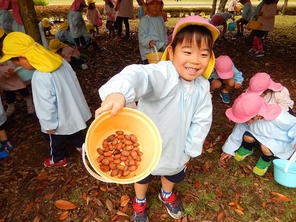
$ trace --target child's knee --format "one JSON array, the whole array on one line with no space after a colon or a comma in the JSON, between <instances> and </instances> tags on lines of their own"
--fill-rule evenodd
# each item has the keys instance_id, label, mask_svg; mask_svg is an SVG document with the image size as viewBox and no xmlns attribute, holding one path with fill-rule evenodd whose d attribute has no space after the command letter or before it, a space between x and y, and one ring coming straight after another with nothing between
<instances>
[{"instance_id":1,"label":"child's knee","mask_svg":"<svg viewBox=\"0 0 296 222\"><path fill-rule=\"evenodd\" d=\"M222 85L221 81L217 79L216 79L212 81L211 84L211 90L214 90L220 88Z\"/></svg>"},{"instance_id":2,"label":"child's knee","mask_svg":"<svg viewBox=\"0 0 296 222\"><path fill-rule=\"evenodd\" d=\"M223 80L224 83L227 87L232 88L234 87L235 83L234 79L232 77L231 79L227 79Z\"/></svg>"},{"instance_id":3,"label":"child's knee","mask_svg":"<svg viewBox=\"0 0 296 222\"><path fill-rule=\"evenodd\" d=\"M261 144L260 148L263 154L267 156L272 156L273 154L267 147Z\"/></svg>"},{"instance_id":4,"label":"child's knee","mask_svg":"<svg viewBox=\"0 0 296 222\"><path fill-rule=\"evenodd\" d=\"M244 141L248 143L252 143L256 142L255 138L249 135L244 135L243 137Z\"/></svg>"}]
</instances>

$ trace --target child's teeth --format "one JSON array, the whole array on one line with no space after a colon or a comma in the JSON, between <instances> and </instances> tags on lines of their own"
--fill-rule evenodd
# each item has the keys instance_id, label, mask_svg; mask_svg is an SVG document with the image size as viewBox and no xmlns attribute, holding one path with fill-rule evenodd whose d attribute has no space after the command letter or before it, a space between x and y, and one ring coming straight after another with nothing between
<instances>
[{"instance_id":1,"label":"child's teeth","mask_svg":"<svg viewBox=\"0 0 296 222\"><path fill-rule=\"evenodd\" d=\"M197 69L191 68L187 68L188 72L191 74L195 74L196 70Z\"/></svg>"}]
</instances>

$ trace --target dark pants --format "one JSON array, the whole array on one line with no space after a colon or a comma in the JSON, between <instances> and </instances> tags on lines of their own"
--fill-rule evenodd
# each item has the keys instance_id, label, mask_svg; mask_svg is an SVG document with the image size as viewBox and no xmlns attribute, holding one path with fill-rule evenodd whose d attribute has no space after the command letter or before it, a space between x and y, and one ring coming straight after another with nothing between
<instances>
[{"instance_id":1,"label":"dark pants","mask_svg":"<svg viewBox=\"0 0 296 222\"><path fill-rule=\"evenodd\" d=\"M85 63L84 62L81 58L77 58L72 56L70 61L70 65L75 69L77 68L81 68L81 65Z\"/></svg>"},{"instance_id":2,"label":"dark pants","mask_svg":"<svg viewBox=\"0 0 296 222\"><path fill-rule=\"evenodd\" d=\"M74 38L75 44L75 46L80 47L86 45L86 42L83 36L82 36L78 38Z\"/></svg>"},{"instance_id":3,"label":"dark pants","mask_svg":"<svg viewBox=\"0 0 296 222\"><path fill-rule=\"evenodd\" d=\"M29 91L27 87L25 88L13 91L4 91L4 94L6 98L7 103L10 104L15 102L16 96L16 92L19 92L22 96L26 97L29 96Z\"/></svg>"},{"instance_id":4,"label":"dark pants","mask_svg":"<svg viewBox=\"0 0 296 222\"><path fill-rule=\"evenodd\" d=\"M126 37L129 37L130 30L129 23L129 18L127 17L122 17L118 16L116 19L116 27L118 31L118 37L121 37L122 33L122 22L124 22L126 31Z\"/></svg>"},{"instance_id":5,"label":"dark pants","mask_svg":"<svg viewBox=\"0 0 296 222\"><path fill-rule=\"evenodd\" d=\"M50 151L50 155L53 159L54 162L57 162L65 158L66 154L66 142L68 141L78 148L81 148L83 143L84 143L84 136L81 130L71 135L63 135L47 134L43 133L44 136L46 140L49 144Z\"/></svg>"}]
</instances>

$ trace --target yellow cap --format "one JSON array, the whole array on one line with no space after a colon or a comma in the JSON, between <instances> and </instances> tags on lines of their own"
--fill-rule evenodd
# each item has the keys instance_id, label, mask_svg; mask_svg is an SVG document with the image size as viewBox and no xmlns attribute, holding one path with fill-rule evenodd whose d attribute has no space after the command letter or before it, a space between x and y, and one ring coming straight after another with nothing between
<instances>
[{"instance_id":1,"label":"yellow cap","mask_svg":"<svg viewBox=\"0 0 296 222\"><path fill-rule=\"evenodd\" d=\"M86 26L88 32L90 33L90 32L95 30L95 26L93 24L87 23Z\"/></svg>"},{"instance_id":2,"label":"yellow cap","mask_svg":"<svg viewBox=\"0 0 296 222\"><path fill-rule=\"evenodd\" d=\"M50 23L48 18L44 18L41 20L42 26L46 28L50 26Z\"/></svg>"},{"instance_id":3,"label":"yellow cap","mask_svg":"<svg viewBox=\"0 0 296 222\"><path fill-rule=\"evenodd\" d=\"M66 20L65 22L61 24L59 28L61 29L59 30L64 30L64 31L68 29L69 28L68 23Z\"/></svg>"},{"instance_id":4,"label":"yellow cap","mask_svg":"<svg viewBox=\"0 0 296 222\"><path fill-rule=\"evenodd\" d=\"M87 0L87 4L90 5L91 3L95 3L95 0Z\"/></svg>"},{"instance_id":5,"label":"yellow cap","mask_svg":"<svg viewBox=\"0 0 296 222\"><path fill-rule=\"evenodd\" d=\"M175 26L172 36L172 41L178 32L184 28L190 25L197 25L206 27L211 33L212 34L213 42L215 42L219 36L220 33L218 29L213 25L209 23L206 19L199 16L187 16L187 17L180 19ZM209 78L214 68L215 64L215 57L213 52L212 52L208 66L203 76L207 79ZM169 60L168 50L168 46L162 56L161 60Z\"/></svg>"},{"instance_id":6,"label":"yellow cap","mask_svg":"<svg viewBox=\"0 0 296 222\"><path fill-rule=\"evenodd\" d=\"M56 52L60 49L68 46L68 45L55 38L53 40L52 38L49 42L49 49L54 52Z\"/></svg>"},{"instance_id":7,"label":"yellow cap","mask_svg":"<svg viewBox=\"0 0 296 222\"><path fill-rule=\"evenodd\" d=\"M0 28L0 38L2 38L5 33L4 29L2 28Z\"/></svg>"},{"instance_id":8,"label":"yellow cap","mask_svg":"<svg viewBox=\"0 0 296 222\"><path fill-rule=\"evenodd\" d=\"M14 57L18 57L23 56L28 60L29 64L33 66L37 70L44 72L53 72L61 66L62 62L62 57L46 49L38 43L34 41L34 39L28 35L21 32L10 32L5 38L3 42L3 47L2 51L4 56L0 59L0 63L4 62Z\"/></svg>"}]
</instances>

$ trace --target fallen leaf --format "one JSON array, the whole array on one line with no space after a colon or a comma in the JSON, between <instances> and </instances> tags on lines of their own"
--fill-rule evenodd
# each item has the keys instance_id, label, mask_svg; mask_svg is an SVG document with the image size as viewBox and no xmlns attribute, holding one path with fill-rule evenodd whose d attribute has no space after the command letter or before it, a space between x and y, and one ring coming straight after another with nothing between
<instances>
[{"instance_id":1,"label":"fallen leaf","mask_svg":"<svg viewBox=\"0 0 296 222\"><path fill-rule=\"evenodd\" d=\"M243 208L242 208L238 203L236 206L237 209L243 211L245 209Z\"/></svg>"},{"instance_id":2,"label":"fallen leaf","mask_svg":"<svg viewBox=\"0 0 296 222\"><path fill-rule=\"evenodd\" d=\"M65 211L63 212L59 215L58 220L62 220L60 221L64 220L68 217L69 213L69 211Z\"/></svg>"},{"instance_id":3,"label":"fallen leaf","mask_svg":"<svg viewBox=\"0 0 296 222\"><path fill-rule=\"evenodd\" d=\"M93 210L92 209L88 209L88 211L86 215L84 217L82 221L83 222L88 222L90 218L91 218L93 214Z\"/></svg>"},{"instance_id":4,"label":"fallen leaf","mask_svg":"<svg viewBox=\"0 0 296 222\"><path fill-rule=\"evenodd\" d=\"M125 207L129 202L130 201L130 197L127 195L123 195L122 197L121 195L120 201L120 205L121 207Z\"/></svg>"},{"instance_id":5,"label":"fallen leaf","mask_svg":"<svg viewBox=\"0 0 296 222\"><path fill-rule=\"evenodd\" d=\"M53 196L54 198L55 192L52 193L46 194L45 197L47 200L52 200Z\"/></svg>"},{"instance_id":6,"label":"fallen leaf","mask_svg":"<svg viewBox=\"0 0 296 222\"><path fill-rule=\"evenodd\" d=\"M36 206L36 202L31 202L28 204L27 205L23 213L25 214L29 212L33 207L35 204Z\"/></svg>"},{"instance_id":7,"label":"fallen leaf","mask_svg":"<svg viewBox=\"0 0 296 222\"><path fill-rule=\"evenodd\" d=\"M54 204L57 208L65 210L75 209L77 206L73 203L69 201L65 200L58 200L54 202Z\"/></svg>"},{"instance_id":8,"label":"fallen leaf","mask_svg":"<svg viewBox=\"0 0 296 222\"><path fill-rule=\"evenodd\" d=\"M225 219L226 214L224 210L220 210L217 215L216 222L223 222Z\"/></svg>"},{"instance_id":9,"label":"fallen leaf","mask_svg":"<svg viewBox=\"0 0 296 222\"><path fill-rule=\"evenodd\" d=\"M238 209L234 209L235 212L240 215L244 215L244 212L243 211Z\"/></svg>"},{"instance_id":10,"label":"fallen leaf","mask_svg":"<svg viewBox=\"0 0 296 222\"><path fill-rule=\"evenodd\" d=\"M259 187L259 184L257 183L253 183L255 187L256 186Z\"/></svg>"},{"instance_id":11,"label":"fallen leaf","mask_svg":"<svg viewBox=\"0 0 296 222\"><path fill-rule=\"evenodd\" d=\"M194 184L197 189L198 189L203 185L201 184L197 181L196 180L195 184Z\"/></svg>"},{"instance_id":12,"label":"fallen leaf","mask_svg":"<svg viewBox=\"0 0 296 222\"><path fill-rule=\"evenodd\" d=\"M292 199L288 197L285 196L285 195L275 192L271 192L271 194L277 196L278 199L284 201L292 201Z\"/></svg>"},{"instance_id":13,"label":"fallen leaf","mask_svg":"<svg viewBox=\"0 0 296 222\"><path fill-rule=\"evenodd\" d=\"M41 218L40 216L36 216L33 220L33 222L38 222L42 219Z\"/></svg>"},{"instance_id":14,"label":"fallen leaf","mask_svg":"<svg viewBox=\"0 0 296 222\"><path fill-rule=\"evenodd\" d=\"M120 211L117 211L116 214L120 216L130 217L128 215Z\"/></svg>"},{"instance_id":15,"label":"fallen leaf","mask_svg":"<svg viewBox=\"0 0 296 222\"><path fill-rule=\"evenodd\" d=\"M113 210L113 203L108 199L106 199L106 204L107 208L111 213Z\"/></svg>"},{"instance_id":16,"label":"fallen leaf","mask_svg":"<svg viewBox=\"0 0 296 222\"><path fill-rule=\"evenodd\" d=\"M213 152L213 148L210 148L206 150L208 153L212 153Z\"/></svg>"},{"instance_id":17,"label":"fallen leaf","mask_svg":"<svg viewBox=\"0 0 296 222\"><path fill-rule=\"evenodd\" d=\"M266 207L267 203L266 202L262 202L261 206L264 208Z\"/></svg>"},{"instance_id":18,"label":"fallen leaf","mask_svg":"<svg viewBox=\"0 0 296 222\"><path fill-rule=\"evenodd\" d=\"M45 171L41 171L36 178L36 179L40 181L47 180L48 178L48 173Z\"/></svg>"},{"instance_id":19,"label":"fallen leaf","mask_svg":"<svg viewBox=\"0 0 296 222\"><path fill-rule=\"evenodd\" d=\"M101 191L105 191L104 192L108 190L108 186L106 185L102 185L99 187Z\"/></svg>"},{"instance_id":20,"label":"fallen leaf","mask_svg":"<svg viewBox=\"0 0 296 222\"><path fill-rule=\"evenodd\" d=\"M82 198L86 201L87 200L87 196L86 192L83 192L82 194Z\"/></svg>"}]
</instances>

